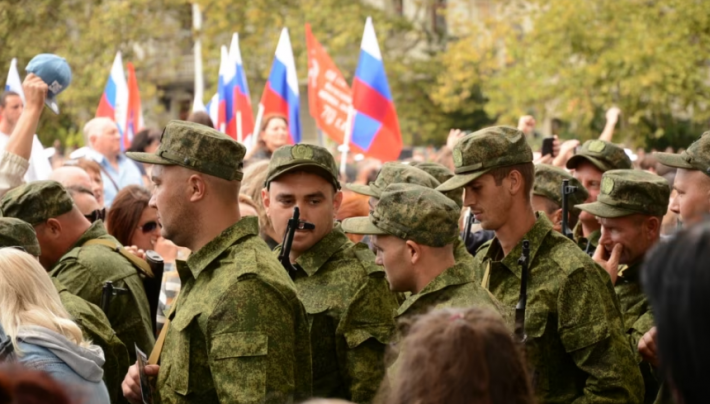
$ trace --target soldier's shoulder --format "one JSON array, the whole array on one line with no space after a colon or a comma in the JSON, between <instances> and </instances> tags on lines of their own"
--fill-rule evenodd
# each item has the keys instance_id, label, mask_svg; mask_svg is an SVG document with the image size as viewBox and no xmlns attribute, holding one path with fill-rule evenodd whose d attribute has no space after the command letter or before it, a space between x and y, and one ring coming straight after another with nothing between
<instances>
[{"instance_id":1,"label":"soldier's shoulder","mask_svg":"<svg viewBox=\"0 0 710 404\"><path fill-rule=\"evenodd\" d=\"M536 258L538 262L545 262L550 264L550 266L560 271L565 275L569 275L580 269L593 269L595 265L591 258L580 249L578 245L568 238L561 234L555 231L550 231L537 251Z\"/></svg>"},{"instance_id":2,"label":"soldier's shoulder","mask_svg":"<svg viewBox=\"0 0 710 404\"><path fill-rule=\"evenodd\" d=\"M252 235L229 247L226 256L220 262L220 276L233 278L233 281L244 280L250 278L258 278L267 282L278 284L283 283L293 285L287 273L270 250L263 240L256 235Z\"/></svg>"},{"instance_id":3,"label":"soldier's shoulder","mask_svg":"<svg viewBox=\"0 0 710 404\"><path fill-rule=\"evenodd\" d=\"M99 338L103 341L108 341L112 340L115 333L112 328L107 317L99 307L73 294L64 288L59 293L60 301L70 315L82 328L90 333L92 338Z\"/></svg>"},{"instance_id":4,"label":"soldier's shoulder","mask_svg":"<svg viewBox=\"0 0 710 404\"><path fill-rule=\"evenodd\" d=\"M338 251L331 256L326 265L333 270L340 272L354 280L359 279L363 281L369 277L384 277L384 269L375 263L375 256L368 246L363 243L354 243L348 240Z\"/></svg>"}]
</instances>

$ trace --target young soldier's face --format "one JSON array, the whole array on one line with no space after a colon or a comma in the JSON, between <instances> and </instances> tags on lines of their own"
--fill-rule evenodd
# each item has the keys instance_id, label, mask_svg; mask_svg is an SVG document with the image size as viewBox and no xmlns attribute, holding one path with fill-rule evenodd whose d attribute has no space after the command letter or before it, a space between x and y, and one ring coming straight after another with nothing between
<instances>
[{"instance_id":1,"label":"young soldier's face","mask_svg":"<svg viewBox=\"0 0 710 404\"><path fill-rule=\"evenodd\" d=\"M596 202L600 190L600 186L603 173L594 165L585 161L581 161L576 167L573 174L576 179L580 181L583 186L587 189L589 196L585 202L586 203ZM593 226L597 223L595 216L582 210L578 219L583 222Z\"/></svg>"},{"instance_id":2,"label":"young soldier's face","mask_svg":"<svg viewBox=\"0 0 710 404\"><path fill-rule=\"evenodd\" d=\"M330 232L333 228L335 216L342 201L342 195L341 191L335 192L333 184L317 174L306 172L285 173L272 181L268 190L262 192L263 202L276 234L282 237L287 229L288 221L293 215L294 206L298 206L300 211L300 219L314 224L316 229L310 230L298 230L295 234L291 250L299 255L307 251Z\"/></svg>"},{"instance_id":3,"label":"young soldier's face","mask_svg":"<svg viewBox=\"0 0 710 404\"><path fill-rule=\"evenodd\" d=\"M706 214L710 213L710 177L697 170L678 169L674 182L673 188L676 192L676 196L671 201L670 206L670 210L679 215L684 224L691 225L701 221Z\"/></svg>"},{"instance_id":4,"label":"young soldier's face","mask_svg":"<svg viewBox=\"0 0 710 404\"><path fill-rule=\"evenodd\" d=\"M470 207L472 212L480 223L482 228L488 230L497 230L505 224L512 204L512 195L506 191L506 183L507 179L504 179L501 185L497 185L493 176L489 174L485 174L464 186L464 206Z\"/></svg>"},{"instance_id":5,"label":"young soldier's face","mask_svg":"<svg viewBox=\"0 0 710 404\"><path fill-rule=\"evenodd\" d=\"M377 254L376 263L384 267L387 279L391 290L395 292L402 292L413 291L413 275L410 264L411 262L411 257L407 252L407 246L405 241L394 236L388 235L377 235L372 238L375 249Z\"/></svg>"}]
</instances>

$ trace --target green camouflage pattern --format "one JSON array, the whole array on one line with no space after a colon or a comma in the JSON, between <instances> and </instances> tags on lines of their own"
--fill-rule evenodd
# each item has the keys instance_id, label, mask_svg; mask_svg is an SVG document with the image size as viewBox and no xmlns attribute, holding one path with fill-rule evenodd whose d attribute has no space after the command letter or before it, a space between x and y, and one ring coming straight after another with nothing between
<instances>
[{"instance_id":1,"label":"green camouflage pattern","mask_svg":"<svg viewBox=\"0 0 710 404\"><path fill-rule=\"evenodd\" d=\"M643 292L640 280L641 260L637 263L629 266L620 272L614 288L619 300L624 325L624 329L644 380L645 391L644 402L648 404L653 403L658 393L660 385L654 374L652 366L643 360L637 349L640 340L654 325L654 319L649 302Z\"/></svg>"},{"instance_id":2,"label":"green camouflage pattern","mask_svg":"<svg viewBox=\"0 0 710 404\"><path fill-rule=\"evenodd\" d=\"M654 155L660 163L671 167L680 168L688 170L699 170L710 177L710 131L705 131L699 139L694 142L684 151L679 154L665 153L654 153Z\"/></svg>"},{"instance_id":3,"label":"green camouflage pattern","mask_svg":"<svg viewBox=\"0 0 710 404\"><path fill-rule=\"evenodd\" d=\"M24 221L34 226L35 225L46 222L49 218L55 218L72 210L73 206L73 201L68 193L62 185L55 181L33 181L16 188L6 193L2 199L0 209L4 214L5 217L13 217Z\"/></svg>"},{"instance_id":4,"label":"green camouflage pattern","mask_svg":"<svg viewBox=\"0 0 710 404\"><path fill-rule=\"evenodd\" d=\"M128 289L129 293L120 294L112 299L107 315L110 323L117 336L128 350L131 363L136 362L134 343L144 352L151 352L155 341L152 326L149 306L142 280L133 264L117 251L101 245L82 246L88 241L95 239L108 240L117 245L121 244L106 231L101 220L93 223L74 245L49 271L50 277L56 278L73 294L97 306L101 305L103 284L110 280L115 287Z\"/></svg>"},{"instance_id":5,"label":"green camouflage pattern","mask_svg":"<svg viewBox=\"0 0 710 404\"><path fill-rule=\"evenodd\" d=\"M466 248L465 244L461 238L462 237L458 237L453 243L454 253L454 259L457 264L462 263L468 265L473 265L475 261L473 256Z\"/></svg>"},{"instance_id":6,"label":"green camouflage pattern","mask_svg":"<svg viewBox=\"0 0 710 404\"><path fill-rule=\"evenodd\" d=\"M110 325L109 320L100 308L73 294L56 278L51 278L60 298L62 304L67 311L80 328L84 338L101 347L104 353L105 362L103 366L104 373L103 377L112 403L125 403L129 402L122 395L121 384L131 364L126 346L120 340Z\"/></svg>"},{"instance_id":7,"label":"green camouflage pattern","mask_svg":"<svg viewBox=\"0 0 710 404\"><path fill-rule=\"evenodd\" d=\"M643 379L623 328L619 303L607 273L586 255L570 240L554 230L549 220L543 215L538 215L535 225L505 257L497 239L491 240L480 249L477 255L476 279L483 279L487 269L489 274L488 288L512 313L519 299L521 267L518 263L522 250L522 240L530 240L530 257L525 323L527 360L531 367L531 376L538 403L641 403L643 398Z\"/></svg>"},{"instance_id":8,"label":"green camouflage pattern","mask_svg":"<svg viewBox=\"0 0 710 404\"><path fill-rule=\"evenodd\" d=\"M36 257L40 257L41 251L36 235L34 228L26 222L19 219L8 217L0 217L0 247L14 247L16 246L24 248L26 252Z\"/></svg>"},{"instance_id":9,"label":"green camouflage pattern","mask_svg":"<svg viewBox=\"0 0 710 404\"><path fill-rule=\"evenodd\" d=\"M157 394L162 404L188 403L211 404L223 403L278 404L298 402L311 396L311 361L307 319L302 305L299 301L292 281L258 234L258 218L246 217L229 227L199 250L192 253L187 261L176 261L182 287L170 316L171 321L160 357L160 370L157 382Z\"/></svg>"},{"instance_id":10,"label":"green camouflage pattern","mask_svg":"<svg viewBox=\"0 0 710 404\"><path fill-rule=\"evenodd\" d=\"M345 188L357 193L370 196L375 198L379 198L384 189L391 184L415 184L430 188L435 188L439 186L439 182L433 177L424 171L410 165L396 162L386 162L383 166L377 176L376 180L368 185L352 184L346 184Z\"/></svg>"},{"instance_id":11,"label":"green camouflage pattern","mask_svg":"<svg viewBox=\"0 0 710 404\"><path fill-rule=\"evenodd\" d=\"M362 243L354 244L345 235L340 226L336 225L333 230L297 259L295 264L297 271L291 274L300 298L308 314L313 360L313 394L317 397L339 398L358 403L367 403L373 400L385 373L384 354L394 329L394 313L399 305L396 295L390 291L383 269L375 264L375 255ZM278 246L274 251L275 256L279 254L282 247Z\"/></svg>"},{"instance_id":12,"label":"green camouflage pattern","mask_svg":"<svg viewBox=\"0 0 710 404\"><path fill-rule=\"evenodd\" d=\"M575 169L581 161L586 161L592 164L603 172L616 169L632 169L632 163L624 149L610 142L596 139L586 141L577 151L575 155L567 161L566 166L569 169Z\"/></svg>"},{"instance_id":13,"label":"green camouflage pattern","mask_svg":"<svg viewBox=\"0 0 710 404\"><path fill-rule=\"evenodd\" d=\"M444 192L460 188L494 168L502 167L532 162L534 157L523 133L515 128L503 126L496 126L480 130L462 137L457 143L452 153L455 169L455 176L439 186L437 190Z\"/></svg>"},{"instance_id":14,"label":"green camouflage pattern","mask_svg":"<svg viewBox=\"0 0 710 404\"><path fill-rule=\"evenodd\" d=\"M338 167L332 154L326 149L320 146L307 144L298 144L294 145L286 145L279 148L273 153L269 162L268 171L264 186L268 187L269 183L278 177L288 172L296 170L312 170L333 184L336 189L340 189L339 174Z\"/></svg>"},{"instance_id":15,"label":"green camouflage pattern","mask_svg":"<svg viewBox=\"0 0 710 404\"><path fill-rule=\"evenodd\" d=\"M474 281L474 265L463 263L456 263L455 265L447 269L435 278L418 293L408 296L396 312L396 320L400 320L411 316L424 314L431 310L443 308L468 308L474 306L484 306L500 314L512 329L509 310L490 293L478 283Z\"/></svg>"},{"instance_id":16,"label":"green camouflage pattern","mask_svg":"<svg viewBox=\"0 0 710 404\"><path fill-rule=\"evenodd\" d=\"M622 217L634 214L640 214L654 216L664 216L667 212L671 190L666 179L651 173L639 170L611 170L603 174L598 197L596 202L578 205L576 207L599 217L606 218Z\"/></svg>"},{"instance_id":17,"label":"green camouflage pattern","mask_svg":"<svg viewBox=\"0 0 710 404\"><path fill-rule=\"evenodd\" d=\"M597 247L601 236L601 230L599 229L592 232L588 237L584 237L583 232L583 228L581 222L578 222L573 231L573 239L576 244L585 252L593 254Z\"/></svg>"},{"instance_id":18,"label":"green camouflage pattern","mask_svg":"<svg viewBox=\"0 0 710 404\"><path fill-rule=\"evenodd\" d=\"M547 198L561 207L562 205L562 192L561 188L563 180L569 180L569 185L577 188L575 192L568 196L568 203L571 210L575 211L574 205L585 203L589 195L587 190L579 181L566 171L557 167L545 164L539 164L535 166L535 179L533 189L533 194Z\"/></svg>"},{"instance_id":19,"label":"green camouflage pattern","mask_svg":"<svg viewBox=\"0 0 710 404\"><path fill-rule=\"evenodd\" d=\"M355 234L386 234L395 236L401 239L414 241L418 243L434 247L442 247L453 243L459 236L458 222L460 214L460 210L456 204L441 193L432 189L413 184L390 184L383 192L376 207L368 217L349 218L344 220L342 225L345 232Z\"/></svg>"},{"instance_id":20,"label":"green camouflage pattern","mask_svg":"<svg viewBox=\"0 0 710 404\"><path fill-rule=\"evenodd\" d=\"M191 122L173 120L168 123L161 136L159 148L154 153L132 152L126 153L127 157L143 163L163 165L177 165L192 170L230 181L240 181L243 176L243 161L246 151L244 146L221 132L207 126Z\"/></svg>"},{"instance_id":21,"label":"green camouflage pattern","mask_svg":"<svg viewBox=\"0 0 710 404\"><path fill-rule=\"evenodd\" d=\"M432 162L411 162L410 165L428 173L440 183L444 183L453 177L454 173L446 167L441 164ZM463 189L455 189L453 190L444 192L442 193L451 199L461 208L463 207Z\"/></svg>"}]
</instances>

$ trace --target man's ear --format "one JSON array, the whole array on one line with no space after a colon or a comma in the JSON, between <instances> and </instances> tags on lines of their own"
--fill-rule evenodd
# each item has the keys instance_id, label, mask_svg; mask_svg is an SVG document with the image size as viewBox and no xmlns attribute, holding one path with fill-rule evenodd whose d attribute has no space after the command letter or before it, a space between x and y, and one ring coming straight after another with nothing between
<instances>
[{"instance_id":1,"label":"man's ear","mask_svg":"<svg viewBox=\"0 0 710 404\"><path fill-rule=\"evenodd\" d=\"M411 264L413 265L419 262L422 258L422 250L420 246L415 242L411 240L406 240L405 244Z\"/></svg>"},{"instance_id":2,"label":"man's ear","mask_svg":"<svg viewBox=\"0 0 710 404\"><path fill-rule=\"evenodd\" d=\"M261 191L261 196L263 205L268 216L270 204L270 198L269 191L265 188L264 187Z\"/></svg>"},{"instance_id":3,"label":"man's ear","mask_svg":"<svg viewBox=\"0 0 710 404\"><path fill-rule=\"evenodd\" d=\"M63 231L62 225L60 221L54 218L49 218L45 223L44 229L45 236L50 237L53 239L59 239L62 235L62 229Z\"/></svg>"},{"instance_id":4,"label":"man's ear","mask_svg":"<svg viewBox=\"0 0 710 404\"><path fill-rule=\"evenodd\" d=\"M187 190L190 202L196 202L203 199L206 195L207 189L207 185L204 178L201 175L195 174L189 177L187 181Z\"/></svg>"},{"instance_id":5,"label":"man's ear","mask_svg":"<svg viewBox=\"0 0 710 404\"><path fill-rule=\"evenodd\" d=\"M336 191L336 192L333 199L333 203L334 213L333 212L334 217L338 215L337 214L342 203L343 199L343 192L341 191Z\"/></svg>"},{"instance_id":6,"label":"man's ear","mask_svg":"<svg viewBox=\"0 0 710 404\"><path fill-rule=\"evenodd\" d=\"M512 195L516 194L524 189L523 183L524 181L522 175L519 171L515 170L511 170L507 177L509 183L508 186L509 193Z\"/></svg>"},{"instance_id":7,"label":"man's ear","mask_svg":"<svg viewBox=\"0 0 710 404\"><path fill-rule=\"evenodd\" d=\"M647 234L649 235L649 239L652 240L658 238L660 235L660 231L662 222L662 218L651 216L645 219L643 223Z\"/></svg>"},{"instance_id":8,"label":"man's ear","mask_svg":"<svg viewBox=\"0 0 710 404\"><path fill-rule=\"evenodd\" d=\"M562 221L563 213L561 208L559 209L558 209L551 214L551 220L553 224L560 224Z\"/></svg>"}]
</instances>

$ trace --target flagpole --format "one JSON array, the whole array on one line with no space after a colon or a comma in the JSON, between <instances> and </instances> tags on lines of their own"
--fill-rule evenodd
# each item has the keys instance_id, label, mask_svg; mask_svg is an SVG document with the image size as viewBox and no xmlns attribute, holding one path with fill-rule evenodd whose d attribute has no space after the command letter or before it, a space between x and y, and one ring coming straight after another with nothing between
<instances>
[{"instance_id":1,"label":"flagpole","mask_svg":"<svg viewBox=\"0 0 710 404\"><path fill-rule=\"evenodd\" d=\"M192 4L194 37L194 93L193 112L201 111L205 111L205 107L203 102L204 94L204 85L203 68L201 56L201 41L200 36L202 20L202 16L199 5L195 3Z\"/></svg>"},{"instance_id":2,"label":"flagpole","mask_svg":"<svg viewBox=\"0 0 710 404\"><path fill-rule=\"evenodd\" d=\"M352 126L352 122L354 113L354 109L351 105L348 111L347 124L342 146L342 152L340 166L340 174L344 177L345 175L347 159L347 155L349 151L349 146L353 124Z\"/></svg>"},{"instance_id":3,"label":"flagpole","mask_svg":"<svg viewBox=\"0 0 710 404\"><path fill-rule=\"evenodd\" d=\"M252 135L252 143L251 148L255 148L258 143L258 136L260 135L262 122L264 113L264 107L260 102L259 104L257 114L255 121L254 129Z\"/></svg>"}]
</instances>

